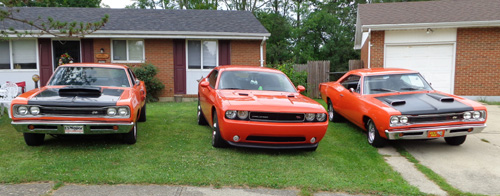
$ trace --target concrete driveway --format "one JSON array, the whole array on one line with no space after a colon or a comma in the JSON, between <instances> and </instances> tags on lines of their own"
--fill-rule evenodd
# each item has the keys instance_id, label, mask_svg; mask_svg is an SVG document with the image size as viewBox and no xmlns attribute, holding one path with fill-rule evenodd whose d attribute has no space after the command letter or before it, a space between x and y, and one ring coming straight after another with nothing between
<instances>
[{"instance_id":1,"label":"concrete driveway","mask_svg":"<svg viewBox=\"0 0 500 196\"><path fill-rule=\"evenodd\" d=\"M469 135L465 143L460 146L450 146L445 143L444 139L440 139L427 141L397 141L424 165L446 179L446 181L454 187L462 191L472 193L492 195L500 195L500 106L496 105L487 105L488 112L487 127L482 133Z\"/></svg>"}]
</instances>

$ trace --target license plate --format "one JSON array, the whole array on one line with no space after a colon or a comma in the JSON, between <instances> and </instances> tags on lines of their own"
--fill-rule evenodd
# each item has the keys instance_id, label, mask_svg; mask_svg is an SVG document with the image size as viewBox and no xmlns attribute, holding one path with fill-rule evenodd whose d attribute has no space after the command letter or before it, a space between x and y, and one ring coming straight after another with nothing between
<instances>
[{"instance_id":1,"label":"license plate","mask_svg":"<svg viewBox=\"0 0 500 196\"><path fill-rule=\"evenodd\" d=\"M446 130L436 130L434 131L428 131L428 138L435 138L444 137L445 131Z\"/></svg>"},{"instance_id":2,"label":"license plate","mask_svg":"<svg viewBox=\"0 0 500 196\"><path fill-rule=\"evenodd\" d=\"M73 125L69 126L64 126L65 133L68 134L83 134L84 132L83 126L76 126Z\"/></svg>"}]
</instances>

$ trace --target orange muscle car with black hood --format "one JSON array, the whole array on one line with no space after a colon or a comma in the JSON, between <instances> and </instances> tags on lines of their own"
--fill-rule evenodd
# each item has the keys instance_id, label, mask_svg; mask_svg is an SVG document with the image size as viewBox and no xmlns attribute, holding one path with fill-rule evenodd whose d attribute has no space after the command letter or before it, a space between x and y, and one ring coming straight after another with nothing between
<instances>
[{"instance_id":1,"label":"orange muscle car with black hood","mask_svg":"<svg viewBox=\"0 0 500 196\"><path fill-rule=\"evenodd\" d=\"M213 128L212 143L213 147L225 147L229 144L233 146L261 148L288 149L301 148L311 150L315 150L326 132L328 125L326 110L317 102L299 93L306 89L302 86L298 86L298 91L285 74L277 70L268 68L244 66L221 66L215 68L208 76L200 81L198 91L199 100L198 109L198 124L202 125L209 124Z\"/></svg>"},{"instance_id":2,"label":"orange muscle car with black hood","mask_svg":"<svg viewBox=\"0 0 500 196\"><path fill-rule=\"evenodd\" d=\"M137 123L146 121L145 106L146 88L144 82L138 80L130 69L123 65L99 64L67 64L58 67L45 87L34 89L19 96L11 103L12 124L19 132L23 132L26 145L35 146L43 144L45 134L57 135L64 134L122 134L125 143L134 144L137 139Z\"/></svg>"},{"instance_id":3,"label":"orange muscle car with black hood","mask_svg":"<svg viewBox=\"0 0 500 196\"><path fill-rule=\"evenodd\" d=\"M404 69L387 69L377 68L375 69L366 69L354 70L347 73L336 82L321 83L319 88L323 99L327 102L330 121L339 121L340 115L368 132L367 137L369 143L376 147L383 147L387 139L392 140L444 138L446 143L452 145L461 145L469 134L481 132L486 126L486 118L487 112L485 106L472 100L434 90L418 72Z\"/></svg>"}]
</instances>

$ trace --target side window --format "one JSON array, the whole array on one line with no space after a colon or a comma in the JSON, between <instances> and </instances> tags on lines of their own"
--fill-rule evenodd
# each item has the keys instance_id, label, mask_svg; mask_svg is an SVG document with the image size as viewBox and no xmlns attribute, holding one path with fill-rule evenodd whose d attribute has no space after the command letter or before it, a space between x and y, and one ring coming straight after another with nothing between
<instances>
[{"instance_id":1,"label":"side window","mask_svg":"<svg viewBox=\"0 0 500 196\"><path fill-rule=\"evenodd\" d=\"M214 70L210 75L208 79L209 79L209 83L212 88L215 88L215 86L218 76L218 71L216 70Z\"/></svg>"},{"instance_id":2,"label":"side window","mask_svg":"<svg viewBox=\"0 0 500 196\"><path fill-rule=\"evenodd\" d=\"M351 88L355 90L355 92L360 92L360 85L359 87L360 76L354 75L350 75L340 82L344 87L344 88L349 89Z\"/></svg>"},{"instance_id":3,"label":"side window","mask_svg":"<svg viewBox=\"0 0 500 196\"><path fill-rule=\"evenodd\" d=\"M136 79L135 75L134 74L131 69L127 69L128 71L128 73L131 79L132 85L135 85Z\"/></svg>"}]
</instances>

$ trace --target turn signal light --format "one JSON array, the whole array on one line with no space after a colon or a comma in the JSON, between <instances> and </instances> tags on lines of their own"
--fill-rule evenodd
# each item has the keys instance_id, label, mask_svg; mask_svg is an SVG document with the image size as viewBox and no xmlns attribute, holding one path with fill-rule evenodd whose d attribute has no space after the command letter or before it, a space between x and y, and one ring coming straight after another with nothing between
<instances>
[{"instance_id":1,"label":"turn signal light","mask_svg":"<svg viewBox=\"0 0 500 196\"><path fill-rule=\"evenodd\" d=\"M29 124L28 129L33 130L34 130L35 126L34 128L34 125L30 125Z\"/></svg>"}]
</instances>

